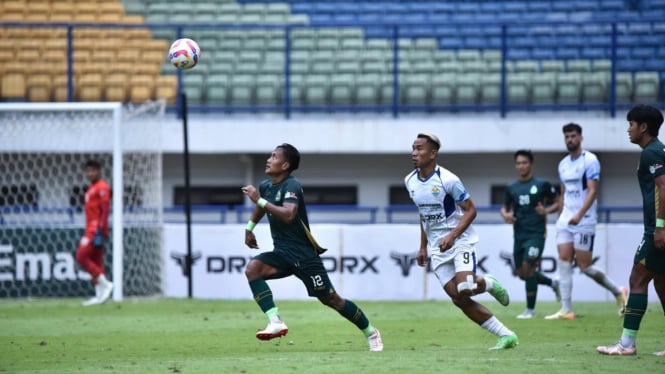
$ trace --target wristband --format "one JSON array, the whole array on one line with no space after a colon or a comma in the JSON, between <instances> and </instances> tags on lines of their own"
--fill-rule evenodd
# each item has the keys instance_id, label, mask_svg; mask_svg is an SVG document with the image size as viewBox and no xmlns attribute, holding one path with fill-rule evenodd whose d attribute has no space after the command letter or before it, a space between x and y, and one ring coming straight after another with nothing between
<instances>
[{"instance_id":1,"label":"wristband","mask_svg":"<svg viewBox=\"0 0 665 374\"><path fill-rule=\"evenodd\" d=\"M261 208L265 208L268 202L266 199L262 198L261 198L256 201L256 205L257 205Z\"/></svg>"},{"instance_id":2,"label":"wristband","mask_svg":"<svg viewBox=\"0 0 665 374\"><path fill-rule=\"evenodd\" d=\"M252 232L256 225L256 223L251 220L249 220L246 227L246 230Z\"/></svg>"},{"instance_id":3,"label":"wristband","mask_svg":"<svg viewBox=\"0 0 665 374\"><path fill-rule=\"evenodd\" d=\"M656 221L656 228L665 228L665 219L659 218L657 218Z\"/></svg>"}]
</instances>

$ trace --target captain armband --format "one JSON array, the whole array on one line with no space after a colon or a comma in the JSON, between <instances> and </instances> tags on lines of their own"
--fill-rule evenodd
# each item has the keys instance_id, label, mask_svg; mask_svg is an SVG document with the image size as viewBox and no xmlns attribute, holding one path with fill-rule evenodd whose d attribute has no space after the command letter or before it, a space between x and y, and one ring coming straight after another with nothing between
<instances>
[{"instance_id":1,"label":"captain armband","mask_svg":"<svg viewBox=\"0 0 665 374\"><path fill-rule=\"evenodd\" d=\"M656 221L656 228L665 228L665 219L659 218L657 218Z\"/></svg>"}]
</instances>

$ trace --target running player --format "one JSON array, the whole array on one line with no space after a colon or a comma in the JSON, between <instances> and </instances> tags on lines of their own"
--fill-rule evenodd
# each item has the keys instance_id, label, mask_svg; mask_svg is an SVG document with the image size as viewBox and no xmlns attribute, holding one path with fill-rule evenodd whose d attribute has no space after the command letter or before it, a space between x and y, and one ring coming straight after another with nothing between
<instances>
[{"instance_id":1,"label":"running player","mask_svg":"<svg viewBox=\"0 0 665 374\"><path fill-rule=\"evenodd\" d=\"M561 198L563 202L557 222L557 247L559 255L558 267L561 296L561 309L555 313L545 317L545 319L552 320L560 319L571 320L575 318L572 308L572 268L574 259L582 273L588 276L609 291L615 296L619 316L623 315L626 300L625 289L617 287L613 281L607 277L603 271L593 266L592 255L597 219L597 197L601 166L595 154L583 149L581 145L583 139L581 125L570 123L563 126L563 132L565 141L569 154L560 161L558 169L561 183Z\"/></svg>"},{"instance_id":2,"label":"running player","mask_svg":"<svg viewBox=\"0 0 665 374\"><path fill-rule=\"evenodd\" d=\"M560 296L557 281L546 276L538 270L545 244L547 215L558 211L557 191L549 182L533 176L533 153L529 150L517 150L514 155L515 166L519 176L518 180L509 185L506 190L505 201L500 213L506 223L513 224L514 234L514 244L513 251L515 271L520 278L525 281L525 286L527 302L526 310L516 318L523 319L529 319L534 317L538 285L543 284L552 287L559 302Z\"/></svg>"},{"instance_id":3,"label":"running player","mask_svg":"<svg viewBox=\"0 0 665 374\"><path fill-rule=\"evenodd\" d=\"M664 120L662 112L653 106L639 105L630 110L627 115L629 142L639 145L642 149L637 172L643 203L644 234L635 254L630 276L630 293L625 310L623 325L623 332L619 341L610 345L597 347L597 352L607 355L636 355L636 336L648 305L648 287L651 280L665 312L665 145L658 138L659 130ZM653 353L657 356L665 356L665 351Z\"/></svg>"},{"instance_id":4,"label":"running player","mask_svg":"<svg viewBox=\"0 0 665 374\"><path fill-rule=\"evenodd\" d=\"M273 296L266 280L282 278L293 275L300 279L307 288L309 296L318 298L320 302L334 309L360 329L367 339L370 351L383 351L383 344L379 330L373 327L364 313L356 304L343 298L335 291L316 249L319 246L310 239L308 218L301 184L291 173L299 167L300 155L297 149L291 145L285 143L276 147L267 161L265 172L270 178L260 183L258 190L253 185L243 186L242 191L256 204L245 231L245 244L250 248L259 249L253 230L256 224L267 212L275 250L257 255L248 263L245 273L256 302L269 319L267 327L255 335L259 340L267 340L286 335L289 329L283 321L273 300Z\"/></svg>"},{"instance_id":5,"label":"running player","mask_svg":"<svg viewBox=\"0 0 665 374\"><path fill-rule=\"evenodd\" d=\"M460 179L455 175L437 164L436 159L440 145L440 140L435 134L419 133L412 146L412 160L416 169L405 177L405 186L412 200L418 208L420 217L420 243L417 261L419 266L425 266L431 257L431 267L444 290L460 310L470 319L489 332L499 337L497 344L489 349L503 349L512 348L518 345L518 336L506 327L484 306L473 300L471 296L487 291L504 306L509 305L509 295L503 286L492 276L488 274L482 277L475 274L477 265L475 245L479 239L471 225L476 215L476 208Z\"/></svg>"},{"instance_id":6,"label":"running player","mask_svg":"<svg viewBox=\"0 0 665 374\"><path fill-rule=\"evenodd\" d=\"M108 220L110 209L110 189L106 181L101 178L101 165L96 160L88 160L85 165L86 176L90 183L85 195L85 208L86 226L84 234L80 241L76 255L77 262L91 275L92 281L95 286L95 296L83 303L84 306L102 304L108 300L112 292L113 284L106 278L103 263L104 245L109 233Z\"/></svg>"}]
</instances>

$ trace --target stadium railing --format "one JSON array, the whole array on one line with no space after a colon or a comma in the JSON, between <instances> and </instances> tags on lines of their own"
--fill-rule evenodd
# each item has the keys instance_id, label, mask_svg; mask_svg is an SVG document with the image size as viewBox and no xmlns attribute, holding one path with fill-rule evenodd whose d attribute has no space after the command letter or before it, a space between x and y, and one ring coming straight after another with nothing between
<instances>
[{"instance_id":1,"label":"stadium railing","mask_svg":"<svg viewBox=\"0 0 665 374\"><path fill-rule=\"evenodd\" d=\"M614 21L600 20L568 21L523 20L507 22L483 22L480 26L477 21L435 22L403 22L399 23L378 21L369 23L347 22L318 22L315 26L298 24L225 24L211 23L199 24L155 23L133 24L83 23L52 23L0 22L0 27L67 27L68 85L68 100L73 101L72 66L73 30L77 28L148 28L152 29L169 28L176 30L176 36L180 37L193 30L252 29L284 30L285 45L283 103L278 105L231 105L189 104L190 110L208 112L278 112L289 118L293 112L388 112L397 118L401 113L416 112L459 111L497 111L503 117L507 112L517 110L596 110L607 111L613 118L617 110L628 108L632 103L620 103L616 101L617 73L617 62L619 58L618 51L618 40L620 33L625 31L632 20L618 20ZM389 30L388 34L392 43L392 102L388 104L362 105L296 105L291 102L291 75L290 68L291 34L294 29L311 28L317 29L326 27L371 27ZM494 104L481 103L471 104L408 104L400 102L400 85L399 56L400 46L395 41L399 40L405 30L416 26L433 28L443 26L472 27L501 27L500 45L501 61L500 100ZM507 62L512 48L519 48L509 35L526 27L561 27L573 25L578 27L593 25L611 27L611 33L606 45L595 46L604 50L603 54L611 61L609 93L607 102L589 103L580 102L539 104L533 103L523 104L509 103L507 91ZM655 24L663 21L659 18L643 17L638 20L642 24ZM664 85L661 81L658 100L665 101ZM182 88L182 71L178 71L178 89L180 94ZM490 45L478 47L482 49L495 49ZM665 76L665 69L658 70L661 77ZM174 109L178 110L182 103L178 103ZM542 48L534 44L531 48ZM542 46L543 48L555 48L552 46ZM638 65L630 69L639 69Z\"/></svg>"},{"instance_id":2,"label":"stadium railing","mask_svg":"<svg viewBox=\"0 0 665 374\"><path fill-rule=\"evenodd\" d=\"M418 223L417 208L413 205L391 205L382 208L375 206L337 205L308 205L308 214L311 223L358 224L366 224L387 223L391 224L406 223ZM32 226L49 225L76 226L84 224L84 217L81 207L44 207L29 205L12 205L10 206L0 206L0 226L15 226L28 225ZM201 224L241 224L246 223L254 206L198 205L192 205L192 223ZM598 206L598 222L603 223L643 223L642 208L638 206ZM488 206L477 206L478 215L474 223L479 224L489 224L504 223L499 214L500 205L490 205ZM184 206L168 206L163 208L163 218L165 223L185 223L185 218ZM151 214L150 210L139 208L133 208ZM380 212L385 213L385 220L379 217ZM555 219L555 215L550 215L550 222Z\"/></svg>"}]
</instances>

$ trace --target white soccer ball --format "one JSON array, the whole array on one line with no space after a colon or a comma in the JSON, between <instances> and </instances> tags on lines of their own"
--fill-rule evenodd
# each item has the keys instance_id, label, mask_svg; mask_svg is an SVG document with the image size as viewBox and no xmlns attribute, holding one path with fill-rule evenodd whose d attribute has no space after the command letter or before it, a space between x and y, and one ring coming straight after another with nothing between
<instances>
[{"instance_id":1,"label":"white soccer ball","mask_svg":"<svg viewBox=\"0 0 665 374\"><path fill-rule=\"evenodd\" d=\"M194 40L187 38L181 38L174 41L170 47L168 57L171 63L178 69L183 70L190 69L197 65L200 54L200 49L198 45Z\"/></svg>"}]
</instances>

